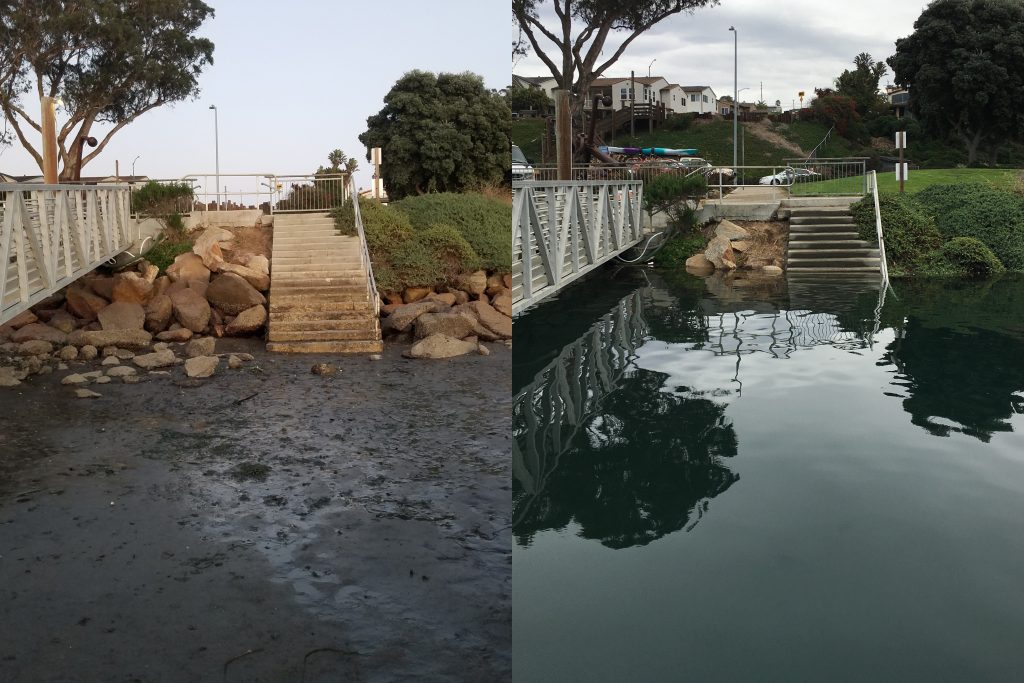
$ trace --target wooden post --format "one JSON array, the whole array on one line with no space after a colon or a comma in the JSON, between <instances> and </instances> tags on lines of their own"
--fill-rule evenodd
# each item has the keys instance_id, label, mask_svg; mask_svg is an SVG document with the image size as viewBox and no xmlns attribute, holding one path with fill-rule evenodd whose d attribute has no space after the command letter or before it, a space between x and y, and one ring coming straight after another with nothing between
<instances>
[{"instance_id":1,"label":"wooden post","mask_svg":"<svg viewBox=\"0 0 1024 683\"><path fill-rule=\"evenodd\" d=\"M899 150L899 193L904 194L904 150L902 145Z\"/></svg>"},{"instance_id":2,"label":"wooden post","mask_svg":"<svg viewBox=\"0 0 1024 683\"><path fill-rule=\"evenodd\" d=\"M41 122L42 134L44 183L53 184L58 184L57 163L58 155L57 146L55 104L54 98L44 95L41 99Z\"/></svg>"},{"instance_id":3,"label":"wooden post","mask_svg":"<svg viewBox=\"0 0 1024 683\"><path fill-rule=\"evenodd\" d=\"M631 114L630 125L630 132L631 138L635 138L635 72L631 70L630 89L630 110Z\"/></svg>"},{"instance_id":4,"label":"wooden post","mask_svg":"<svg viewBox=\"0 0 1024 683\"><path fill-rule=\"evenodd\" d=\"M569 90L556 88L553 92L556 106L556 155L558 176L558 180L571 180L572 170L572 133L571 110L569 98Z\"/></svg>"},{"instance_id":5,"label":"wooden post","mask_svg":"<svg viewBox=\"0 0 1024 683\"><path fill-rule=\"evenodd\" d=\"M373 147L371 151L372 162L374 166L373 185L373 197L378 200L381 200L383 195L382 188L382 181L380 172L380 168L382 159L382 151L380 147Z\"/></svg>"}]
</instances>

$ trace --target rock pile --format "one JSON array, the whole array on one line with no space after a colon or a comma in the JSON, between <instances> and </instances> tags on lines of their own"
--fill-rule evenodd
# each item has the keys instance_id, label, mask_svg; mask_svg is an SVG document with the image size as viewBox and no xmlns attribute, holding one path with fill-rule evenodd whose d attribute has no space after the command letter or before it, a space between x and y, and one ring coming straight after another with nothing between
<instances>
[{"instance_id":1,"label":"rock pile","mask_svg":"<svg viewBox=\"0 0 1024 683\"><path fill-rule=\"evenodd\" d=\"M687 270L698 275L708 275L717 271L729 272L738 269L761 270L769 274L777 274L782 272L784 239L779 230L769 222L750 223L746 228L723 218L716 226L704 251L687 259L685 265Z\"/></svg>"},{"instance_id":2,"label":"rock pile","mask_svg":"<svg viewBox=\"0 0 1024 683\"><path fill-rule=\"evenodd\" d=\"M382 319L381 328L385 339L401 342L415 342L405 355L412 358L445 358L476 352L487 355L488 351L480 342L505 342L511 345L512 331L511 304L511 276L477 272L461 277L453 287L411 287L400 293L384 294L385 303L381 310Z\"/></svg>"}]
</instances>

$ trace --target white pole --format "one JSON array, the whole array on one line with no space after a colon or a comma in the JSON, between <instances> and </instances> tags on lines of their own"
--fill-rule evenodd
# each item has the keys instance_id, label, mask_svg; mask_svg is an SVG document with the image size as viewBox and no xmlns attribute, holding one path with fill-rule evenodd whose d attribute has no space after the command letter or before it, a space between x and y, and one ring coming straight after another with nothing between
<instances>
[{"instance_id":1,"label":"white pole","mask_svg":"<svg viewBox=\"0 0 1024 683\"><path fill-rule=\"evenodd\" d=\"M733 168L735 174L738 163L738 67L738 31L732 26L728 29L734 33L734 96L733 105L734 133L733 137L734 141Z\"/></svg>"},{"instance_id":2,"label":"white pole","mask_svg":"<svg viewBox=\"0 0 1024 683\"><path fill-rule=\"evenodd\" d=\"M215 183L216 194L217 210L220 211L220 192L219 169L219 132L218 111L216 105L210 105L209 109L214 110L215 116L215 162L216 184Z\"/></svg>"}]
</instances>

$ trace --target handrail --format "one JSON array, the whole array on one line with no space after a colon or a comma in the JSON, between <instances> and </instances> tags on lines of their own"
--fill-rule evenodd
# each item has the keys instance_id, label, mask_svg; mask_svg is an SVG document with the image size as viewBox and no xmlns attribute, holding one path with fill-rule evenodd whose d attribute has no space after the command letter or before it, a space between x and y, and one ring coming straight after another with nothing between
<instances>
[{"instance_id":1,"label":"handrail","mask_svg":"<svg viewBox=\"0 0 1024 683\"><path fill-rule=\"evenodd\" d=\"M350 175L349 180L350 197L353 205L354 221L361 244L361 256L362 264L367 276L368 297L373 306L375 319L379 319L380 307L380 301L372 269L372 263L370 257L359 206L359 196L354 185L354 181Z\"/></svg>"},{"instance_id":2,"label":"handrail","mask_svg":"<svg viewBox=\"0 0 1024 683\"><path fill-rule=\"evenodd\" d=\"M870 173L870 189L873 196L874 207L876 222L876 233L879 246L880 262L881 270L883 281L883 289L890 288L886 254L885 250L878 192L876 171L872 170Z\"/></svg>"},{"instance_id":3,"label":"handrail","mask_svg":"<svg viewBox=\"0 0 1024 683\"><path fill-rule=\"evenodd\" d=\"M813 158L817 158L815 155L818 149L827 142L831 134L834 129L834 124L826 133L822 140L815 146L804 160L804 161L808 161Z\"/></svg>"}]
</instances>

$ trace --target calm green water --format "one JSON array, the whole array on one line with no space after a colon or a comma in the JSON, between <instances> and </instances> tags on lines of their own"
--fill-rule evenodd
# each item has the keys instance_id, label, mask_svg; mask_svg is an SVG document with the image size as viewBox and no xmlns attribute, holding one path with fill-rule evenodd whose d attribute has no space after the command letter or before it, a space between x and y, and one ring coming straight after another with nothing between
<instances>
[{"instance_id":1,"label":"calm green water","mask_svg":"<svg viewBox=\"0 0 1024 683\"><path fill-rule=\"evenodd\" d=\"M515 321L513 636L516 681L1024 681L1024 279L1009 278L987 283L897 283L882 307L877 286L870 282L703 281L686 275L669 281L654 270L606 270Z\"/></svg>"}]
</instances>

